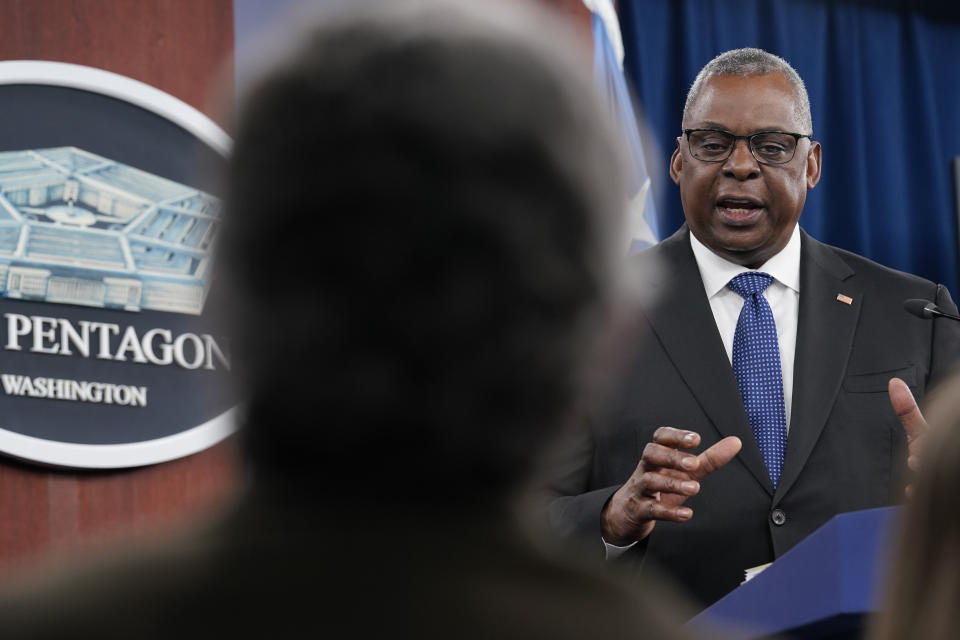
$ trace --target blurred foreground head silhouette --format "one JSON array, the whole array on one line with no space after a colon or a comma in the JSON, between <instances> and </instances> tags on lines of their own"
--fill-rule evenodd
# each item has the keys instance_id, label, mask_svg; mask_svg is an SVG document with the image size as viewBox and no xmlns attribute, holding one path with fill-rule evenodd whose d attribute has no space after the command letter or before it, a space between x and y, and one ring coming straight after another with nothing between
<instances>
[{"instance_id":1,"label":"blurred foreground head silhouette","mask_svg":"<svg viewBox=\"0 0 960 640\"><path fill-rule=\"evenodd\" d=\"M574 415L613 291L621 198L620 154L574 40L544 12L486 1L471 4L384 2L370 10L325 16L253 85L241 110L228 180L218 265L234 328L233 368L245 393L246 448L255 466L256 483L232 509L190 536L0 595L2 638L338 637L353 638L673 638L679 636L657 593L632 591L609 576L553 557L549 543L533 539L506 507L551 438Z\"/></svg>"},{"instance_id":2,"label":"blurred foreground head silhouette","mask_svg":"<svg viewBox=\"0 0 960 640\"><path fill-rule=\"evenodd\" d=\"M251 86L240 113L226 196L226 226L219 258L232 287L236 358L247 404L246 444L260 479L303 488L322 500L383 500L404 504L450 498L466 508L499 501L526 476L544 443L563 424L576 400L608 297L622 198L619 150L588 73L589 54L553 18L530 7L482 3L397 2L326 19Z\"/></svg>"},{"instance_id":3,"label":"blurred foreground head silhouette","mask_svg":"<svg viewBox=\"0 0 960 640\"><path fill-rule=\"evenodd\" d=\"M532 470L545 442L573 416L611 296L622 198L619 151L573 40L547 14L525 7L484 3L381 3L377 9L326 17L252 86L240 115L228 181L219 263L234 325L233 362L246 396L246 444L258 482L229 512L192 537L0 598L0 622L5 638L327 637L456 638L673 638L679 635L658 593L627 590L612 577L558 559L517 524L507 498Z\"/></svg>"}]
</instances>

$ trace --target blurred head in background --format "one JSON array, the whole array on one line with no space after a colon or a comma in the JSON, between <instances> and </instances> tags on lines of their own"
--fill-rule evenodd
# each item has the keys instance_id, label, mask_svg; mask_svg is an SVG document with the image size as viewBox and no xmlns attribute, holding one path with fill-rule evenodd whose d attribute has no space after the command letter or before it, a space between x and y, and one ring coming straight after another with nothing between
<instances>
[{"instance_id":1,"label":"blurred head in background","mask_svg":"<svg viewBox=\"0 0 960 640\"><path fill-rule=\"evenodd\" d=\"M542 13L497 3L399 3L327 18L248 90L239 117L226 197L226 229L220 249L222 273L231 285L236 359L246 404L246 445L260 479L303 487L318 498L410 503L452 498L465 508L498 501L526 477L544 444L564 423L576 402L609 298L622 208L621 161L615 137L598 103L578 41Z\"/></svg>"}]
</instances>

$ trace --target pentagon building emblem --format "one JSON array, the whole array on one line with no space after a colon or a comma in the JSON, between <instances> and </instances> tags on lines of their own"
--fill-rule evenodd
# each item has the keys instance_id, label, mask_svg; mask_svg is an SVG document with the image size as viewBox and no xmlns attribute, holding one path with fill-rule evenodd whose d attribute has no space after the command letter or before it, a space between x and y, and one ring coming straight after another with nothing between
<instances>
[{"instance_id":1,"label":"pentagon building emblem","mask_svg":"<svg viewBox=\"0 0 960 640\"><path fill-rule=\"evenodd\" d=\"M137 311L145 309L194 314L202 313L210 278L210 252L216 232L217 199L197 190L74 147L0 152L0 294L6 297Z\"/></svg>"},{"instance_id":2,"label":"pentagon building emblem","mask_svg":"<svg viewBox=\"0 0 960 640\"><path fill-rule=\"evenodd\" d=\"M228 135L201 112L168 94L130 78L90 67L45 61L0 61L0 313L0 454L40 464L72 468L121 468L154 464L196 453L228 437L236 427L237 399L232 383L230 337L219 321L227 294L214 275L215 250L222 218L215 192L231 143Z\"/></svg>"}]
</instances>

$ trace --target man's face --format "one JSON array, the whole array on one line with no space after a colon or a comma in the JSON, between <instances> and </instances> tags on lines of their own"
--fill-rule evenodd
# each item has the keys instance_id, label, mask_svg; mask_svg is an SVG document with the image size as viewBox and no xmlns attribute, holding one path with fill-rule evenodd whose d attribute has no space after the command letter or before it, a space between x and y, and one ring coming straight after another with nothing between
<instances>
[{"instance_id":1,"label":"man's face","mask_svg":"<svg viewBox=\"0 0 960 640\"><path fill-rule=\"evenodd\" d=\"M682 204L688 226L698 240L729 261L752 268L759 267L787 244L804 206L806 192L818 183L820 172L820 144L805 138L800 138L793 160L781 165L759 164L752 154L746 140L737 140L731 155L722 162L705 162L692 157L685 135L680 137L671 159L670 175L680 188ZM739 136L765 131L779 131L804 134L809 133L799 119L791 86L781 73L751 76L713 76L706 81L683 123L683 129L707 128L723 130Z\"/></svg>"}]
</instances>

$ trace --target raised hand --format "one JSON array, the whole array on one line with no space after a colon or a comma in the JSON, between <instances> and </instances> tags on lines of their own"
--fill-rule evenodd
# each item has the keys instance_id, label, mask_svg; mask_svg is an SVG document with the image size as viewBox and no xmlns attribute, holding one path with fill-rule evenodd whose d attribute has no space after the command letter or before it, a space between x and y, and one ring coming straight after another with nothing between
<instances>
[{"instance_id":1,"label":"raised hand","mask_svg":"<svg viewBox=\"0 0 960 640\"><path fill-rule=\"evenodd\" d=\"M899 378L892 378L888 384L888 392L891 404L906 433L908 445L908 465L911 470L915 471L919 468L922 449L928 427L926 422L907 384ZM905 492L909 496L912 492L912 485L908 485Z\"/></svg>"},{"instance_id":2,"label":"raised hand","mask_svg":"<svg viewBox=\"0 0 960 640\"><path fill-rule=\"evenodd\" d=\"M693 516L692 509L682 505L687 498L699 493L700 481L733 459L743 446L739 438L731 436L719 441L697 456L683 451L699 446L701 438L696 432L661 426L654 434L653 441L647 444L635 470L628 480L609 500L601 516L602 533L605 541L618 546L628 545L649 535L657 520L684 522Z\"/></svg>"}]
</instances>

